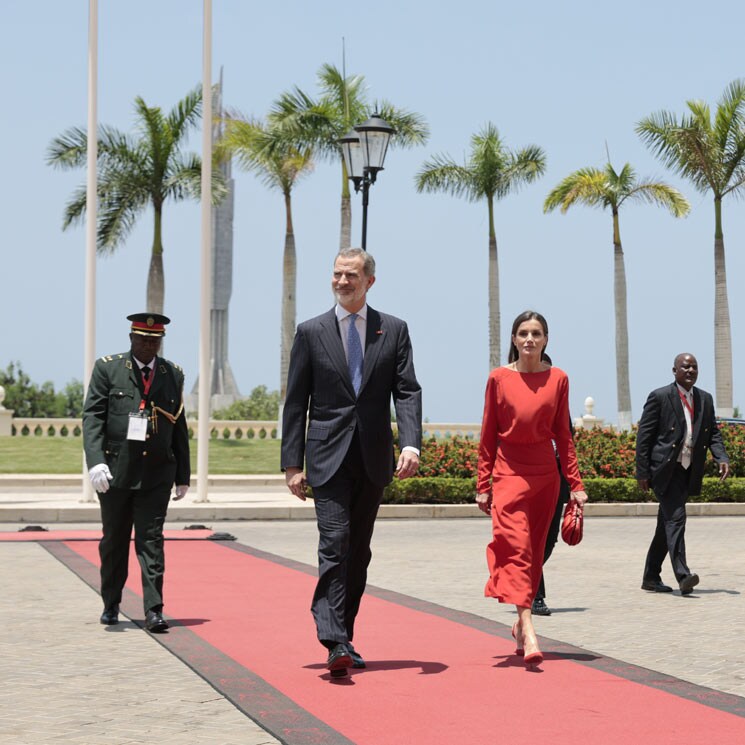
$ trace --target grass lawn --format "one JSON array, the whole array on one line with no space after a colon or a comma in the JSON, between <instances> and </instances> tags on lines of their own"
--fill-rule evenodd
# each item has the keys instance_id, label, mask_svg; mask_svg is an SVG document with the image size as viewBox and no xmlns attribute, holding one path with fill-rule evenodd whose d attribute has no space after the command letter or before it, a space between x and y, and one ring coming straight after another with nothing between
<instances>
[{"instance_id":1,"label":"grass lawn","mask_svg":"<svg viewBox=\"0 0 745 745\"><path fill-rule=\"evenodd\" d=\"M76 474L82 471L82 439L78 437L53 437L49 438L16 436L12 437L0 437L0 474ZM239 440L211 440L209 451L209 475L232 474L278 474L280 470L280 441L268 439L243 439ZM197 442L191 440L191 457L192 473L196 472Z\"/></svg>"}]
</instances>

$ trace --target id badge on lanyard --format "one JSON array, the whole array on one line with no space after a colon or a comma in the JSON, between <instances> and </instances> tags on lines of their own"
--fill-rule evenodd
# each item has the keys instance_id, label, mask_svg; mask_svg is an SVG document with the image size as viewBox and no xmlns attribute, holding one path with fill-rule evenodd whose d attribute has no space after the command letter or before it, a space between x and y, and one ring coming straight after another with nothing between
<instances>
[{"instance_id":1,"label":"id badge on lanyard","mask_svg":"<svg viewBox=\"0 0 745 745\"><path fill-rule=\"evenodd\" d=\"M140 402L138 411L129 413L129 418L127 436L127 440L136 441L145 441L147 437L147 426L148 418L145 410L146 398L150 389L154 375L154 371L144 383L144 395Z\"/></svg>"},{"instance_id":2,"label":"id badge on lanyard","mask_svg":"<svg viewBox=\"0 0 745 745\"><path fill-rule=\"evenodd\" d=\"M147 433L147 425L148 419L144 411L137 411L129 414L129 419L127 436L127 440L138 441L145 441Z\"/></svg>"}]
</instances>

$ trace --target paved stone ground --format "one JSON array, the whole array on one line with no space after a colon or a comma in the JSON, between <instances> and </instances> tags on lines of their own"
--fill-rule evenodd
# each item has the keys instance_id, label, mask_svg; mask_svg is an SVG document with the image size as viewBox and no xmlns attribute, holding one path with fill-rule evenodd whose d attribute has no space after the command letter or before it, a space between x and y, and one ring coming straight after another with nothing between
<instances>
[{"instance_id":1,"label":"paved stone ground","mask_svg":"<svg viewBox=\"0 0 745 745\"><path fill-rule=\"evenodd\" d=\"M109 630L99 625L100 597L37 544L0 544L0 698L0 741L12 745L34 745L38 743L122 744L155 741L169 745L196 743L258 745L276 742L140 628L129 622ZM536 620L538 634L745 698L745 644L741 633L744 610L743 518L733 517L689 518L688 550L690 566L702 576L701 586L690 597L645 593L639 589L643 561L654 526L652 518L588 518L584 543L574 548L559 544L547 568L548 602L555 614ZM373 547L374 555L369 580L372 584L511 625L515 609L482 597L485 574L484 548L491 532L488 519L379 520ZM215 522L209 527L230 532L245 544L314 565L315 561L315 524L311 521ZM355 643L364 654L364 602ZM669 566L665 566L662 578L671 581ZM18 525L0 525L0 529L17 529Z\"/></svg>"},{"instance_id":2,"label":"paved stone ground","mask_svg":"<svg viewBox=\"0 0 745 745\"><path fill-rule=\"evenodd\" d=\"M0 543L0 681L0 741L5 745L35 745L39 743L59 743L81 745L130 745L153 742L165 745L275 745L276 741L140 628L122 616L119 625L105 628L97 622L101 611L100 597L38 544L26 543Z\"/></svg>"}]
</instances>

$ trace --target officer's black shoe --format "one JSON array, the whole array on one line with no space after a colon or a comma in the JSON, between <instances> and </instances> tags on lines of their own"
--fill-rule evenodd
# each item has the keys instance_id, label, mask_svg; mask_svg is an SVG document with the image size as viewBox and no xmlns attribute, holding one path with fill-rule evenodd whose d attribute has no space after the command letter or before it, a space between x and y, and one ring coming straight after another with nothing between
<instances>
[{"instance_id":1,"label":"officer's black shoe","mask_svg":"<svg viewBox=\"0 0 745 745\"><path fill-rule=\"evenodd\" d=\"M116 604L105 608L100 618L100 623L104 625L114 625L118 624L119 620L118 616L119 610L119 606L120 605Z\"/></svg>"},{"instance_id":2,"label":"officer's black shoe","mask_svg":"<svg viewBox=\"0 0 745 745\"><path fill-rule=\"evenodd\" d=\"M145 625L146 630L152 633L161 633L165 631L169 628L169 625L162 615L160 611L153 609L151 609L146 612Z\"/></svg>"},{"instance_id":3,"label":"officer's black shoe","mask_svg":"<svg viewBox=\"0 0 745 745\"><path fill-rule=\"evenodd\" d=\"M672 592L672 587L666 585L660 580L651 580L653 581L644 580L641 585L641 589L651 592L665 593Z\"/></svg>"},{"instance_id":4,"label":"officer's black shoe","mask_svg":"<svg viewBox=\"0 0 745 745\"><path fill-rule=\"evenodd\" d=\"M545 603L544 598L535 598L532 604L532 614L542 616L549 616L553 613Z\"/></svg>"}]
</instances>

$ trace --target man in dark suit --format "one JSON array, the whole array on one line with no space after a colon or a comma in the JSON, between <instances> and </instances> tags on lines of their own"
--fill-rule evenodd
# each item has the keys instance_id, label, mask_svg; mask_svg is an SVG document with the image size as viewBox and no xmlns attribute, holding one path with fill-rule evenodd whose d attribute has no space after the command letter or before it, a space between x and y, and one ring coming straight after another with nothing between
<instances>
[{"instance_id":1,"label":"man in dark suit","mask_svg":"<svg viewBox=\"0 0 745 745\"><path fill-rule=\"evenodd\" d=\"M119 605L128 574L129 545L133 525L135 534L135 549L141 569L146 629L151 632L163 632L169 627L162 615L164 562L163 528L172 487L176 484L176 500L185 497L190 481L189 441L183 406L184 373L180 367L157 356L169 319L159 314L143 313L127 316L131 323L130 352L103 357L95 362L83 410L83 439L90 480L100 500L103 534L99 547L101 563L101 594L105 609L99 621L107 626L118 623Z\"/></svg>"},{"instance_id":2,"label":"man in dark suit","mask_svg":"<svg viewBox=\"0 0 745 745\"><path fill-rule=\"evenodd\" d=\"M672 370L676 382L650 393L639 422L636 446L636 474L639 486L645 493L651 487L659 502L656 530L647 555L641 589L656 592L671 592L672 588L661 582L661 569L666 553L670 556L672 567L682 595L688 595L699 582L698 575L690 571L687 563L685 545L686 505L688 495L700 495L707 449L711 451L719 467L720 480L724 480L729 472L728 458L716 422L712 395L693 386L699 376L696 358L691 354L684 353L676 356Z\"/></svg>"},{"instance_id":3,"label":"man in dark suit","mask_svg":"<svg viewBox=\"0 0 745 745\"><path fill-rule=\"evenodd\" d=\"M346 675L347 667L365 668L365 662L352 645L355 619L365 587L374 522L385 487L396 473L399 478L413 476L418 469L421 444L421 389L416 379L407 325L401 320L368 307L365 296L375 280L375 261L364 249L342 249L335 259L331 286L338 304L329 311L298 326L291 354L283 419L281 464L290 492L304 501L307 487L312 487L319 534L319 576L311 607L319 641L329 650L327 666L334 677ZM401 453L395 465L391 424L391 397L395 407Z\"/></svg>"}]
</instances>

